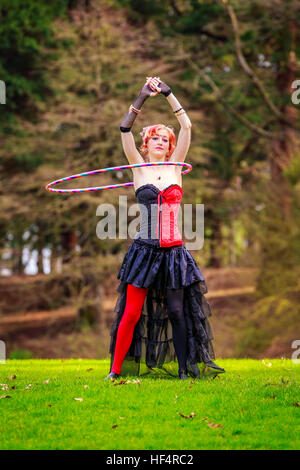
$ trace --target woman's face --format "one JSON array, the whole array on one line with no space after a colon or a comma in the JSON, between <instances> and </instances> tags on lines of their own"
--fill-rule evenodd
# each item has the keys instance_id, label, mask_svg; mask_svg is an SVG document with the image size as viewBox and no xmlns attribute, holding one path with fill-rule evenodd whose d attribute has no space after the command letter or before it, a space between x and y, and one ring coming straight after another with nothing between
<instances>
[{"instance_id":1,"label":"woman's face","mask_svg":"<svg viewBox=\"0 0 300 470\"><path fill-rule=\"evenodd\" d=\"M167 131L162 129L159 130L149 139L148 144L148 153L156 157L156 159L160 159L164 160L169 150L169 136Z\"/></svg>"}]
</instances>

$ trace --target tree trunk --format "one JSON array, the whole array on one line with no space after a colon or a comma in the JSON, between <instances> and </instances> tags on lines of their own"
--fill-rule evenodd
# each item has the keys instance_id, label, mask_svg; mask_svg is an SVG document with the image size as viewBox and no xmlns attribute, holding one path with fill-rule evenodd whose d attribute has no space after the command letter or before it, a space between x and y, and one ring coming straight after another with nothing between
<instances>
[{"instance_id":1,"label":"tree trunk","mask_svg":"<svg viewBox=\"0 0 300 470\"><path fill-rule=\"evenodd\" d=\"M42 253L44 242L43 244L44 240L43 237L39 230L37 245L37 266L38 274L44 273L43 264L43 251Z\"/></svg>"},{"instance_id":2,"label":"tree trunk","mask_svg":"<svg viewBox=\"0 0 300 470\"><path fill-rule=\"evenodd\" d=\"M289 218L291 210L291 200L289 184L284 174L284 170L289 167L293 155L296 147L294 130L284 122L279 122L282 134L284 135L284 140L280 139L275 139L272 144L269 159L273 193L278 196L278 201L279 207L281 207L286 218ZM294 52L290 51L288 61L284 68L278 71L276 79L276 85L281 97L287 94L292 94L293 90L290 86L295 79L296 67L296 57ZM290 122L296 121L297 110L291 100L290 104L282 107L282 112ZM291 37L292 49L295 42L296 32L295 24L291 21L289 30Z\"/></svg>"},{"instance_id":3,"label":"tree trunk","mask_svg":"<svg viewBox=\"0 0 300 470\"><path fill-rule=\"evenodd\" d=\"M22 260L23 248L24 247L18 247L13 250L13 257L14 261L12 269L12 272L13 274L22 275L24 274L24 268Z\"/></svg>"},{"instance_id":4,"label":"tree trunk","mask_svg":"<svg viewBox=\"0 0 300 470\"><path fill-rule=\"evenodd\" d=\"M235 267L236 265L236 256L235 245L234 230L233 225L231 220L229 230L230 230L229 241L230 259L230 265L231 267Z\"/></svg>"},{"instance_id":5,"label":"tree trunk","mask_svg":"<svg viewBox=\"0 0 300 470\"><path fill-rule=\"evenodd\" d=\"M65 264L70 262L72 257L73 251L74 251L77 244L77 235L76 231L72 230L62 232L62 263Z\"/></svg>"},{"instance_id":6,"label":"tree trunk","mask_svg":"<svg viewBox=\"0 0 300 470\"><path fill-rule=\"evenodd\" d=\"M56 264L57 258L57 252L55 247L53 246L51 247L50 264L50 272L52 275L55 271L56 273L57 266L57 262Z\"/></svg>"},{"instance_id":7,"label":"tree trunk","mask_svg":"<svg viewBox=\"0 0 300 470\"><path fill-rule=\"evenodd\" d=\"M221 259L218 250L220 246L222 240L221 231L221 222L219 218L216 214L212 214L211 225L212 230L212 234L210 239L211 243L210 258L210 263L209 263L211 267L220 268L222 263L221 264Z\"/></svg>"}]
</instances>

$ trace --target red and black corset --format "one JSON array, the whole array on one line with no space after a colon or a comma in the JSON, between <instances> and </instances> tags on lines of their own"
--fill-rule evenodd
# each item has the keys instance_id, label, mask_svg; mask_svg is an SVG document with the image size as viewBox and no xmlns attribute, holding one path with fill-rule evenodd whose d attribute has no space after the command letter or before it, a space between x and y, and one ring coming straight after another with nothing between
<instances>
[{"instance_id":1,"label":"red and black corset","mask_svg":"<svg viewBox=\"0 0 300 470\"><path fill-rule=\"evenodd\" d=\"M177 221L179 209L184 190L177 184L172 184L161 191L153 184L147 184L140 187L136 190L136 194L139 204L144 206L141 209L141 217L140 228L134 238L138 238L153 245L164 247L174 246L183 244Z\"/></svg>"}]
</instances>

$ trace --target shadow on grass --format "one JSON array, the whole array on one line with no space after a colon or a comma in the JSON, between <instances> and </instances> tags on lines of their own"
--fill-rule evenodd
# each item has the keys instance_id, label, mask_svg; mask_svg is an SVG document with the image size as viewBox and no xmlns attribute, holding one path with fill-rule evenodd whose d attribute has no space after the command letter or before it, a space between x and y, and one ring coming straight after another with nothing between
<instances>
[{"instance_id":1,"label":"shadow on grass","mask_svg":"<svg viewBox=\"0 0 300 470\"><path fill-rule=\"evenodd\" d=\"M154 380L180 380L177 370L179 365L175 363L169 363L162 367L150 368L144 363L140 365L139 373L134 373L132 367L123 367L120 376L117 380L129 380L133 379ZM199 367L199 375L197 376L193 375L189 370L188 373L188 379L185 381L194 380L204 380L215 379L219 375L225 372L223 369L217 370L212 367L208 367L207 365L201 364Z\"/></svg>"}]
</instances>

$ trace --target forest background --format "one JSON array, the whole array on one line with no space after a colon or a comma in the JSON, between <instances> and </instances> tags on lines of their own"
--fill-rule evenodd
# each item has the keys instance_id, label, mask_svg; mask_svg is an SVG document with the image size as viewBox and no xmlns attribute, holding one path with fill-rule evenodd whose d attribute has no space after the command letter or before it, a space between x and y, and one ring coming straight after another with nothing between
<instances>
[{"instance_id":1,"label":"forest background","mask_svg":"<svg viewBox=\"0 0 300 470\"><path fill-rule=\"evenodd\" d=\"M0 77L2 89L0 112L0 339L5 341L9 358L46 357L80 357L103 358L108 356L109 334L117 292L117 273L131 239L98 239L95 230L100 217L95 214L99 204L111 203L118 207L119 195L127 195L129 204L135 202L133 188L58 196L44 189L49 182L69 175L128 163L122 149L119 124L144 83L146 76L160 76L171 88L188 113L192 123L192 142L186 161L192 164L193 172L183 177L184 203L205 205L205 240L203 248L192 253L204 273L209 289L207 297L212 305L216 355L220 357L291 357L300 343L299 320L300 289L299 278L300 251L299 228L300 211L299 104L299 33L300 3L292 0L209 1L195 0L54 0L50 2L29 0L0 0ZM159 96L147 101L132 130L138 147L142 127L154 123L172 124L179 131L178 123L165 97ZM96 186L132 181L131 169L80 180L66 187Z\"/></svg>"}]
</instances>

